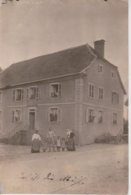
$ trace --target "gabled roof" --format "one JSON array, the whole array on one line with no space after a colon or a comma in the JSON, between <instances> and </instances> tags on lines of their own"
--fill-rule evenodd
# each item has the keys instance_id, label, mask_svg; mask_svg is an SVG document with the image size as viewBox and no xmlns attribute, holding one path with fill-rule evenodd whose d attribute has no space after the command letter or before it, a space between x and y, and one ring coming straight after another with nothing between
<instances>
[{"instance_id":1,"label":"gabled roof","mask_svg":"<svg viewBox=\"0 0 131 195\"><path fill-rule=\"evenodd\" d=\"M41 56L28 60L20 62L13 64L8 68L4 71L3 70L1 81L3 86L9 86L36 81L40 81L39 80L51 78L64 75L75 74L81 72L84 68L88 66L94 58L94 57L93 53L91 53L88 46L87 45L83 45L78 47L77 47L58 52L52 54Z\"/></svg>"},{"instance_id":2,"label":"gabled roof","mask_svg":"<svg viewBox=\"0 0 131 195\"><path fill-rule=\"evenodd\" d=\"M116 67L117 72L117 67L115 66L105 59L100 57L92 47L87 44L84 45L75 47L60 51L50 54L37 57L24 61L13 64L9 67L0 73L0 88L4 88L12 86L15 86L27 83L35 82L59 77L73 75L80 73L90 65L97 57L104 61L112 66ZM126 93L120 77L119 72L118 72L118 76L124 93Z\"/></svg>"}]
</instances>

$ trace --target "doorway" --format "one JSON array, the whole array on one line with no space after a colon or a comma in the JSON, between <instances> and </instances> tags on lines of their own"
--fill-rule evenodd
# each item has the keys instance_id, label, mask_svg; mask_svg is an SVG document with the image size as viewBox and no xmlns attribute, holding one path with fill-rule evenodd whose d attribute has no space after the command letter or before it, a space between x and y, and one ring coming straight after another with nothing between
<instances>
[{"instance_id":1,"label":"doorway","mask_svg":"<svg viewBox=\"0 0 131 195\"><path fill-rule=\"evenodd\" d=\"M35 122L36 114L36 110L34 109L30 109L29 112L29 128L32 130L36 129L35 128Z\"/></svg>"}]
</instances>

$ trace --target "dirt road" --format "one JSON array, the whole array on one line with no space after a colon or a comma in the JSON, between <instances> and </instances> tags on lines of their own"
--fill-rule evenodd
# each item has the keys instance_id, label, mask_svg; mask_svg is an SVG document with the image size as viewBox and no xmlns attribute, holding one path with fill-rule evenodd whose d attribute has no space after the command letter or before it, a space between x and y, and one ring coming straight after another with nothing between
<instances>
[{"instance_id":1,"label":"dirt road","mask_svg":"<svg viewBox=\"0 0 131 195\"><path fill-rule=\"evenodd\" d=\"M62 193L97 194L127 194L128 188L128 145L113 145L95 144L78 148L76 152L57 152L34 154L30 154L30 148L26 147L8 146L0 145L0 191L4 193Z\"/></svg>"}]
</instances>

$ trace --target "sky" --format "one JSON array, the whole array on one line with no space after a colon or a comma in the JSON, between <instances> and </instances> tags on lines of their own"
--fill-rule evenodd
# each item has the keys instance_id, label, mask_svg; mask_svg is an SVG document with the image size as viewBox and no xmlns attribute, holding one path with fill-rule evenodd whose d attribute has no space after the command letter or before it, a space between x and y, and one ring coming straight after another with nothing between
<instances>
[{"instance_id":1,"label":"sky","mask_svg":"<svg viewBox=\"0 0 131 195\"><path fill-rule=\"evenodd\" d=\"M38 56L77 46L88 43L92 46L94 41L101 39L105 39L105 58L118 67L126 91L128 91L128 4L127 0L110 0L106 1L102 0L21 0L18 2L14 1L13 3L4 4L0 6L0 66L4 69L16 62L32 58Z\"/></svg>"}]
</instances>

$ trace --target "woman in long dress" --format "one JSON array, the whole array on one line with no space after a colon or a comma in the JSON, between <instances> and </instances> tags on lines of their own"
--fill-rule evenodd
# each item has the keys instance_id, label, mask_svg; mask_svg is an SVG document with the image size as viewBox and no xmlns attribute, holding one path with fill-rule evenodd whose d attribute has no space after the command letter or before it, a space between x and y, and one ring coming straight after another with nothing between
<instances>
[{"instance_id":1,"label":"woman in long dress","mask_svg":"<svg viewBox=\"0 0 131 195\"><path fill-rule=\"evenodd\" d=\"M56 147L56 136L54 132L50 127L47 135L48 144L49 148L49 152L53 151L51 150L55 151Z\"/></svg>"},{"instance_id":2,"label":"woman in long dress","mask_svg":"<svg viewBox=\"0 0 131 195\"><path fill-rule=\"evenodd\" d=\"M70 151L75 151L75 144L74 137L75 135L72 130L67 129L67 150Z\"/></svg>"},{"instance_id":3,"label":"woman in long dress","mask_svg":"<svg viewBox=\"0 0 131 195\"><path fill-rule=\"evenodd\" d=\"M42 141L38 131L37 129L34 134L32 136L32 141L31 152L34 153L39 153L40 152L40 148L42 144Z\"/></svg>"}]
</instances>

